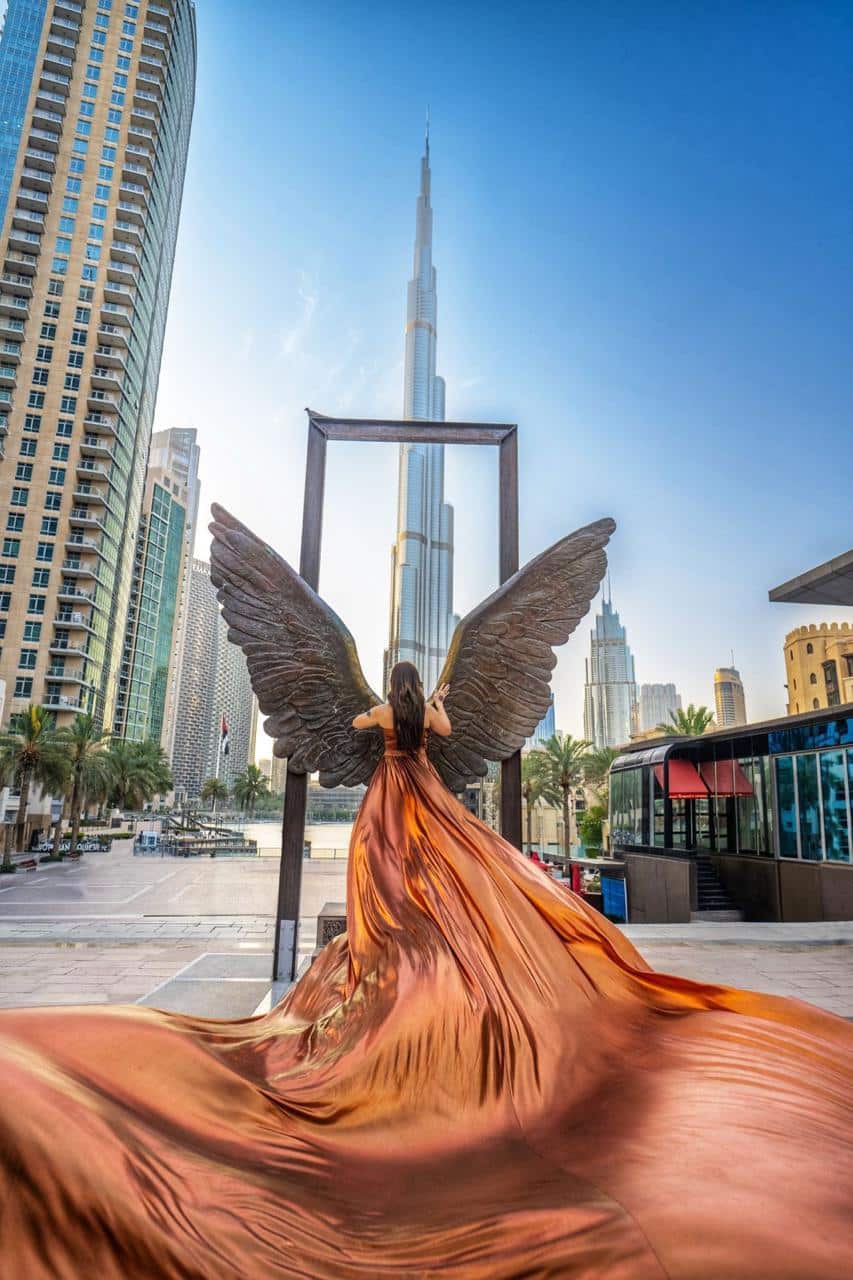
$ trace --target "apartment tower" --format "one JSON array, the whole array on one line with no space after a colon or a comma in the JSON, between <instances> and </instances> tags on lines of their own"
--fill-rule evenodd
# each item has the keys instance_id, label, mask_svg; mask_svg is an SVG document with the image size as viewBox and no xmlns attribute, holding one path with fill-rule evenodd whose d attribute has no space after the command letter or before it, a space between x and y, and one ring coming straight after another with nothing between
<instances>
[{"instance_id":1,"label":"apartment tower","mask_svg":"<svg viewBox=\"0 0 853 1280\"><path fill-rule=\"evenodd\" d=\"M37 700L55 710L60 725L84 709L108 729L114 727L126 620L158 382L194 97L196 58L195 11L190 1L60 0L11 0L0 46L0 99L11 105L0 130L0 196L7 191L0 243L4 258L0 296L0 431L5 437L5 460L0 466L0 630L3 634L0 673L9 688L7 714Z\"/></svg>"},{"instance_id":2,"label":"apartment tower","mask_svg":"<svg viewBox=\"0 0 853 1280\"><path fill-rule=\"evenodd\" d=\"M669 724L674 713L682 708L682 700L673 683L645 684L640 686L639 705L639 732L645 733L656 729L659 724Z\"/></svg>"},{"instance_id":3,"label":"apartment tower","mask_svg":"<svg viewBox=\"0 0 853 1280\"><path fill-rule=\"evenodd\" d=\"M714 690L717 728L738 727L747 723L744 688L739 671L733 667L716 669L714 676Z\"/></svg>"},{"instance_id":4,"label":"apartment tower","mask_svg":"<svg viewBox=\"0 0 853 1280\"><path fill-rule=\"evenodd\" d=\"M194 431L168 430L153 434L139 526L113 732L118 736L138 741L150 738L164 743L167 699L174 672L180 607L184 593L184 578L188 568L189 528L195 529L199 501L198 454Z\"/></svg>"}]
</instances>

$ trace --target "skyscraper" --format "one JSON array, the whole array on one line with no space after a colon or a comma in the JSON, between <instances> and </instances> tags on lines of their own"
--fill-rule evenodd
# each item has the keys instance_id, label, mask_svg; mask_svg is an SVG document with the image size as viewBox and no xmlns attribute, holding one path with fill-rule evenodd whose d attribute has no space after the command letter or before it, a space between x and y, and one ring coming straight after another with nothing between
<instances>
[{"instance_id":1,"label":"skyscraper","mask_svg":"<svg viewBox=\"0 0 853 1280\"><path fill-rule=\"evenodd\" d=\"M524 750L534 750L541 749L548 740L556 734L555 711L554 696L551 692L548 709L531 736L525 742Z\"/></svg>"},{"instance_id":2,"label":"skyscraper","mask_svg":"<svg viewBox=\"0 0 853 1280\"><path fill-rule=\"evenodd\" d=\"M169 470L173 480L186 491L186 517L182 561L180 569L172 650L168 666L168 677L160 742L170 759L173 751L177 709L177 694L185 640L190 571L197 529L200 494L199 464L201 451L196 443L196 430L187 428L175 428L153 434L148 468L159 466Z\"/></svg>"},{"instance_id":3,"label":"skyscraper","mask_svg":"<svg viewBox=\"0 0 853 1280\"><path fill-rule=\"evenodd\" d=\"M0 43L0 220L4 219L32 83L35 60L39 49L47 0L9 0L5 15ZM77 6L56 4L56 18L67 15Z\"/></svg>"},{"instance_id":4,"label":"skyscraper","mask_svg":"<svg viewBox=\"0 0 853 1280\"><path fill-rule=\"evenodd\" d=\"M637 688L635 680L634 660L627 642L626 628L621 625L618 612L613 609L611 599L602 601L601 612L595 616L591 640L590 657L587 661L584 708L584 736L597 748L616 747L628 742L637 720Z\"/></svg>"},{"instance_id":5,"label":"skyscraper","mask_svg":"<svg viewBox=\"0 0 853 1280\"><path fill-rule=\"evenodd\" d=\"M714 673L714 687L717 727L722 728L747 724L744 687L738 670L733 667L719 668Z\"/></svg>"},{"instance_id":6,"label":"skyscraper","mask_svg":"<svg viewBox=\"0 0 853 1280\"><path fill-rule=\"evenodd\" d=\"M188 551L188 524L194 528L198 505L198 447L194 445L195 431L162 431L152 436L130 597L114 724L115 735L135 740L150 738L163 742L167 695L172 681L178 622Z\"/></svg>"},{"instance_id":7,"label":"skyscraper","mask_svg":"<svg viewBox=\"0 0 853 1280\"><path fill-rule=\"evenodd\" d=\"M681 697L672 683L664 684L644 684L640 687L639 710L639 730L643 733L653 730L661 723L668 724L671 719L671 715L682 707Z\"/></svg>"},{"instance_id":8,"label":"skyscraper","mask_svg":"<svg viewBox=\"0 0 853 1280\"><path fill-rule=\"evenodd\" d=\"M0 519L4 533L0 561L0 674L9 687L8 715L34 699L54 709L61 724L81 708L112 729L167 310L194 96L196 56L195 12L190 0L119 4L55 0L45 8L36 40L30 22L37 6L13 0L0 46L0 67L14 66L27 85L4 83L0 175L15 152L0 242L5 260L0 297L0 434L6 434L9 461L0 475ZM16 125L15 102L26 102L20 126Z\"/></svg>"},{"instance_id":9,"label":"skyscraper","mask_svg":"<svg viewBox=\"0 0 853 1280\"><path fill-rule=\"evenodd\" d=\"M440 445L405 444L400 447L397 536L392 555L389 645L385 655L385 685L395 662L408 659L418 667L428 693L434 688L441 670L456 621L453 611L453 508L444 501L444 448ZM421 163L421 185L417 202L413 276L408 287L403 418L418 420L444 420L445 390L443 379L436 375L437 302L435 269L432 263L432 211L430 200L429 136Z\"/></svg>"},{"instance_id":10,"label":"skyscraper","mask_svg":"<svg viewBox=\"0 0 853 1280\"><path fill-rule=\"evenodd\" d=\"M178 688L177 711L172 762L176 793L193 799L199 797L204 781L216 773L221 724L223 717L228 725L229 748L227 756L219 755L218 777L229 786L254 758L257 710L243 649L227 640L227 625L221 615L207 561L193 560L190 574L184 648Z\"/></svg>"}]
</instances>

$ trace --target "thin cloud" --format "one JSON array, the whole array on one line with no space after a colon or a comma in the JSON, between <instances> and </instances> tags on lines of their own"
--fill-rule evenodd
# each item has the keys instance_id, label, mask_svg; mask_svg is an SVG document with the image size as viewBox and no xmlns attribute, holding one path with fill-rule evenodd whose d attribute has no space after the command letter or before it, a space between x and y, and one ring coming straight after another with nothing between
<instances>
[{"instance_id":1,"label":"thin cloud","mask_svg":"<svg viewBox=\"0 0 853 1280\"><path fill-rule=\"evenodd\" d=\"M298 295L302 303L301 313L295 324L289 328L282 331L280 342L280 353L283 358L291 357L299 351L312 323L318 304L318 298L308 277L303 273L300 285L298 289Z\"/></svg>"}]
</instances>

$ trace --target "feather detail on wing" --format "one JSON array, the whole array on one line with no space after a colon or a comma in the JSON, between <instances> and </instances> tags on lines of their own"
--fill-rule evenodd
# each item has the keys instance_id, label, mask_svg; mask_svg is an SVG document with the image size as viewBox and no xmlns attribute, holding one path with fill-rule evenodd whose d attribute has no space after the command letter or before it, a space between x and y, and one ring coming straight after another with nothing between
<instances>
[{"instance_id":1,"label":"feather detail on wing","mask_svg":"<svg viewBox=\"0 0 853 1280\"><path fill-rule=\"evenodd\" d=\"M319 771L322 786L368 782L384 749L380 733L352 730L351 718L380 702L365 680L352 636L342 621L288 563L222 507L213 504L211 574L228 628L229 639L243 649L261 711L268 717L263 728L275 740L274 755L288 758L288 768L298 773Z\"/></svg>"},{"instance_id":2,"label":"feather detail on wing","mask_svg":"<svg viewBox=\"0 0 853 1280\"><path fill-rule=\"evenodd\" d=\"M502 761L518 751L547 711L550 698L550 676L557 659L553 649L564 644L587 612L606 571L605 547L616 525L611 519L602 519L564 538L534 558L463 619L456 628L439 683L451 686L445 705L452 724L452 733L447 737L431 735L428 754L447 785L456 792L474 777L486 775L488 761Z\"/></svg>"}]
</instances>

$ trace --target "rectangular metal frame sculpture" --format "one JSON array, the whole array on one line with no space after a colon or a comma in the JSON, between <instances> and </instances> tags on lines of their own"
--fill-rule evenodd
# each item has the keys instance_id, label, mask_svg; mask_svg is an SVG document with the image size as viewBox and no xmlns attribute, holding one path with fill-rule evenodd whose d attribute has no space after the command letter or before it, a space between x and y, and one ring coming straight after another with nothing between
<instances>
[{"instance_id":1,"label":"rectangular metal frame sculpture","mask_svg":"<svg viewBox=\"0 0 853 1280\"><path fill-rule=\"evenodd\" d=\"M319 585L327 441L346 441L424 444L453 444L497 446L499 450L499 576L501 584L519 570L519 560L517 424L498 424L329 418L308 409L308 436L299 573L315 591ZM287 772L283 817L282 844L274 952L274 979L287 981L295 979L308 775ZM522 846L521 769L519 752L501 764L501 833L520 850Z\"/></svg>"}]
</instances>

